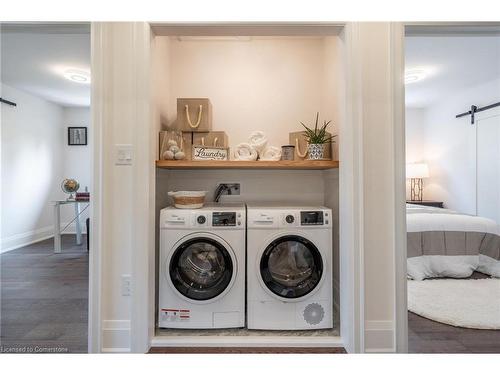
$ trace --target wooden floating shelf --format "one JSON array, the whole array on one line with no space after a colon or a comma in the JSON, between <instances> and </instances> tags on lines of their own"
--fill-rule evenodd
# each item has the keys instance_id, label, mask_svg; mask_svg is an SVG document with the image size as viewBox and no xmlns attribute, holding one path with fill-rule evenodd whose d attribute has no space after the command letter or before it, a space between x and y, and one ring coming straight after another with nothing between
<instances>
[{"instance_id":1,"label":"wooden floating shelf","mask_svg":"<svg viewBox=\"0 0 500 375\"><path fill-rule=\"evenodd\" d=\"M248 169L293 170L322 170L338 168L339 166L339 161L327 160L329 161L323 160L314 161L310 160L296 161L197 161L175 160L156 160L156 167L167 169Z\"/></svg>"}]
</instances>

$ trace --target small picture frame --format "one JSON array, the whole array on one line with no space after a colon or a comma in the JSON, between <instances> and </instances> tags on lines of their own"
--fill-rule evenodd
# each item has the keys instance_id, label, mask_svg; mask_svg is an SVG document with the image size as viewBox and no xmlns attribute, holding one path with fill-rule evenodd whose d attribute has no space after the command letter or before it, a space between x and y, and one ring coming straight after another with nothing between
<instances>
[{"instance_id":1,"label":"small picture frame","mask_svg":"<svg viewBox=\"0 0 500 375\"><path fill-rule=\"evenodd\" d=\"M68 145L73 146L83 146L87 145L87 127L68 127Z\"/></svg>"}]
</instances>

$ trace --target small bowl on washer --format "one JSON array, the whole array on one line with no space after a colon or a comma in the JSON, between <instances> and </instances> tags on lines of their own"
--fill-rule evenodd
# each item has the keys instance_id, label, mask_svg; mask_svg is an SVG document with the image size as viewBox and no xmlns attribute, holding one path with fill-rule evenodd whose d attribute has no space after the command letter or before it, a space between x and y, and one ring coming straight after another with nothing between
<instances>
[{"instance_id":1,"label":"small bowl on washer","mask_svg":"<svg viewBox=\"0 0 500 375\"><path fill-rule=\"evenodd\" d=\"M168 192L168 196L170 196L173 198L175 207L181 209L194 209L203 207L205 198L207 191L177 191L175 192Z\"/></svg>"}]
</instances>

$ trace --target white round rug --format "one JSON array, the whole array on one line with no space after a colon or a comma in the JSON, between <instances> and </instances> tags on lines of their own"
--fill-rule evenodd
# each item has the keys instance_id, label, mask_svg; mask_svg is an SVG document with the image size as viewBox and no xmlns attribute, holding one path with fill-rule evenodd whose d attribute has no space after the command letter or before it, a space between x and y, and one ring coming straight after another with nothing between
<instances>
[{"instance_id":1,"label":"white round rug","mask_svg":"<svg viewBox=\"0 0 500 375\"><path fill-rule=\"evenodd\" d=\"M466 279L462 280L452 279L435 279L419 281L408 280L408 309L412 312L429 319L454 326L479 329L500 329L500 279Z\"/></svg>"}]
</instances>

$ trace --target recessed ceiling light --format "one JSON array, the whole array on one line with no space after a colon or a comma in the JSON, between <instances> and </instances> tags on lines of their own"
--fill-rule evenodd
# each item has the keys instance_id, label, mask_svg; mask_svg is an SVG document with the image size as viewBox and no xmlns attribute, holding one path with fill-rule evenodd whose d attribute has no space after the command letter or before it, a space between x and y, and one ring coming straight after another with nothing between
<instances>
[{"instance_id":1,"label":"recessed ceiling light","mask_svg":"<svg viewBox=\"0 0 500 375\"><path fill-rule=\"evenodd\" d=\"M425 71L421 69L412 69L414 70L409 70L405 72L405 84L408 84L419 81L425 78L427 75Z\"/></svg>"},{"instance_id":2,"label":"recessed ceiling light","mask_svg":"<svg viewBox=\"0 0 500 375\"><path fill-rule=\"evenodd\" d=\"M77 83L81 83L86 84L90 83L90 73L86 71L73 69L69 69L64 72L64 77L69 80Z\"/></svg>"}]
</instances>

